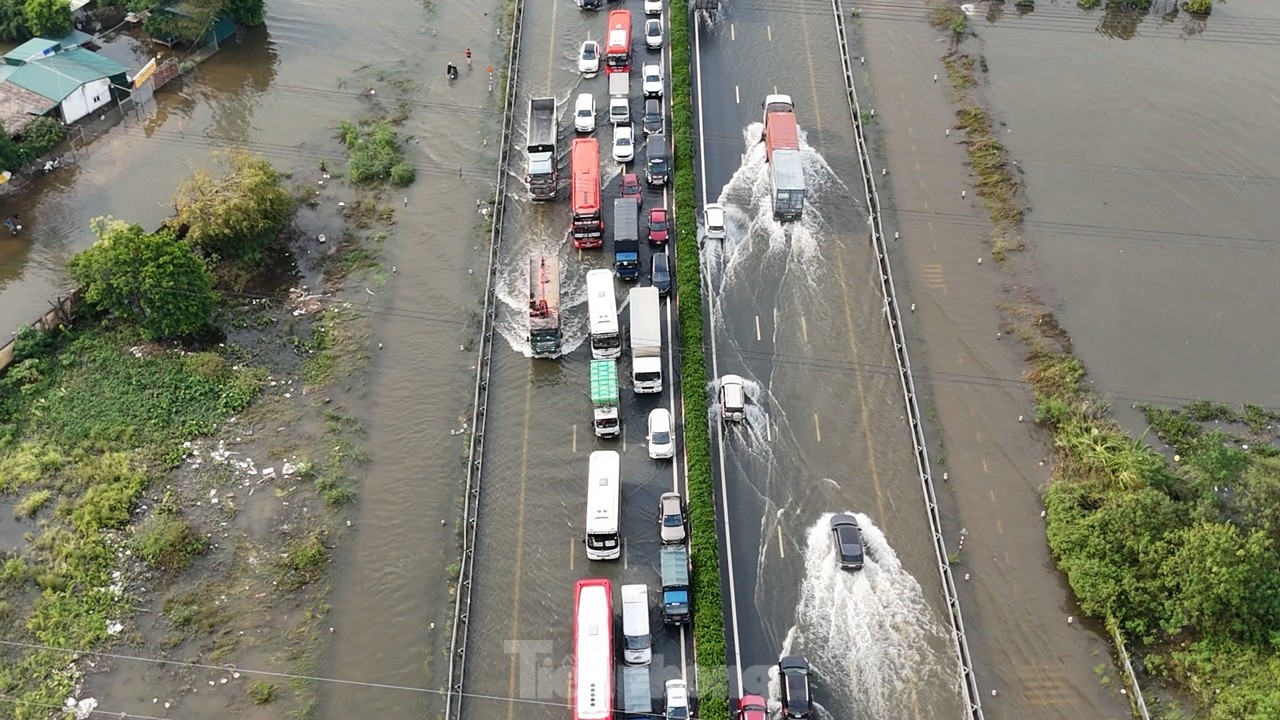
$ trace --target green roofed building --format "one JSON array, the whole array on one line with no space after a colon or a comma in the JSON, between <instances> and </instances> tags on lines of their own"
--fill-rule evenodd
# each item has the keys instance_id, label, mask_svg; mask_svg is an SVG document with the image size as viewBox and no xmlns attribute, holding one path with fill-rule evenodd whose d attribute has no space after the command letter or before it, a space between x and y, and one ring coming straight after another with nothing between
<instances>
[{"instance_id":1,"label":"green roofed building","mask_svg":"<svg viewBox=\"0 0 1280 720\"><path fill-rule=\"evenodd\" d=\"M62 45L64 41L36 38L26 42L4 55L4 65L0 66L0 118L4 118L6 131L17 134L22 129L13 125L22 116L53 115L69 125L116 99L115 87L127 87L127 67L82 47ZM63 40L77 41L74 35ZM18 122L23 128L27 123Z\"/></svg>"}]
</instances>

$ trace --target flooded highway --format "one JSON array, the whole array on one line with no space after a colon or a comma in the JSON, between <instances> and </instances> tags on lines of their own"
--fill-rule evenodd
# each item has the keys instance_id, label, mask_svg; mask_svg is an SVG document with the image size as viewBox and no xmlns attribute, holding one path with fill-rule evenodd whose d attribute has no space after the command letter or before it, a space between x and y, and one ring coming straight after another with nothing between
<instances>
[{"instance_id":1,"label":"flooded highway","mask_svg":"<svg viewBox=\"0 0 1280 720\"><path fill-rule=\"evenodd\" d=\"M664 406L676 412L670 362L670 300L662 302L665 386L661 395L636 396L624 377L621 392L621 438L605 440L594 437L589 389L585 276L589 269L612 267L611 228L602 249L574 251L569 240L568 145L573 136L572 97L590 91L603 110L607 76L585 78L577 72L577 51L582 40L603 40L606 14L581 10L564 0L527 0L524 12L504 221L495 292L498 299L486 421L473 572L460 716L466 720L497 717L564 718L572 667L573 585L580 578L603 577L614 583L646 583L654 599L659 585L657 513L660 494L682 488L670 461L650 460L645 445L645 418L651 409ZM597 449L621 452L621 499L622 557L616 562L588 562L583 545L588 456ZM528 259L533 252L559 256L563 353L557 360L532 359L527 334ZM554 202L532 203L524 183L529 99L556 97L560 126L558 150L561 192ZM691 657L685 631L654 625L653 689L669 678L682 676ZM595 136L600 140L602 196L607 228L612 226L612 202L619 194L622 168L610 157L611 131L600 112ZM638 65L666 55L646 51L638 41L633 52L631 113L639 115ZM643 205L646 209L667 202L668 192L645 185ZM629 285L615 284L624 328ZM633 2L633 33L638 36L645 16ZM648 254L659 251L642 242L640 267L648 269ZM625 351L619 363L621 376L630 364Z\"/></svg>"},{"instance_id":2,"label":"flooded highway","mask_svg":"<svg viewBox=\"0 0 1280 720\"><path fill-rule=\"evenodd\" d=\"M716 373L744 375L754 407L744 426L725 429L723 447L727 527L732 539L733 597L727 598L737 615L731 659L740 659L742 676L731 675L731 693L778 693L770 665L785 653L807 654L821 683L815 697L830 717L901 718L957 718L962 716L958 668L945 626L945 608L920 489L867 223L853 129L842 99L845 92L830 8L822 15L817 4L794 11L728 3L710 27L700 24L695 56L702 110L699 127L705 155L703 201L726 204L728 233L723 246L708 241L702 262L711 287ZM761 121L764 95L790 93L796 105L808 193L803 219L784 225L773 219ZM861 512L870 553L879 564L853 577L836 570L824 521L834 512Z\"/></svg>"}]
</instances>

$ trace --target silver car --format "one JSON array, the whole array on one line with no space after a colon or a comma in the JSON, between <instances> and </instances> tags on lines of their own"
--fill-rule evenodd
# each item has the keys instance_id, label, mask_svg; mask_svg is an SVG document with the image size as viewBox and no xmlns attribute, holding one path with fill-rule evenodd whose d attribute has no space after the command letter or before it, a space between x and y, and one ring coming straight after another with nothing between
<instances>
[{"instance_id":1,"label":"silver car","mask_svg":"<svg viewBox=\"0 0 1280 720\"><path fill-rule=\"evenodd\" d=\"M681 497L677 492L667 492L660 497L660 536L662 544L678 544L684 542L686 535L684 509Z\"/></svg>"},{"instance_id":2,"label":"silver car","mask_svg":"<svg viewBox=\"0 0 1280 720\"><path fill-rule=\"evenodd\" d=\"M743 379L739 375L729 374L721 378L719 397L722 420L729 422L741 422L745 417L746 396Z\"/></svg>"}]
</instances>

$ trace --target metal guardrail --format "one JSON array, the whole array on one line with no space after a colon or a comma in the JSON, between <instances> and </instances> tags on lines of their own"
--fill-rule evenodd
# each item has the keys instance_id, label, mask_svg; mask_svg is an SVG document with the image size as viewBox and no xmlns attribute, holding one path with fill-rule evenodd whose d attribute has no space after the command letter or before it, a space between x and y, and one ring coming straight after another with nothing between
<instances>
[{"instance_id":1,"label":"metal guardrail","mask_svg":"<svg viewBox=\"0 0 1280 720\"><path fill-rule=\"evenodd\" d=\"M855 133L871 228L871 239L876 252L885 304L885 314L893 338L904 398L910 424L917 465L932 533L937 565L947 599L952 638L962 673L962 686L967 700L970 718L984 720L978 686L973 669L956 587L951 569L931 475L931 469L906 341L899 312L881 219L879 200L862 123L861 110L857 96L840 0L831 0L847 91L847 98Z\"/></svg>"},{"instance_id":2,"label":"metal guardrail","mask_svg":"<svg viewBox=\"0 0 1280 720\"><path fill-rule=\"evenodd\" d=\"M518 71L518 58L525 0L514 0L508 55L508 68L499 152L491 218L489 258L486 277L484 310L481 322L472 415L472 431L469 447L461 532L461 555L456 587L455 605L449 654L449 685L446 695L445 720L455 720L460 717L466 666L466 646L472 587L472 575L483 462L484 439L496 305L495 282L504 217L510 147Z\"/></svg>"},{"instance_id":3,"label":"metal guardrail","mask_svg":"<svg viewBox=\"0 0 1280 720\"><path fill-rule=\"evenodd\" d=\"M1108 620L1116 649L1127 678L1132 710L1144 720L1151 720L1151 716L1142 693L1140 686L1122 635L1114 620Z\"/></svg>"}]
</instances>

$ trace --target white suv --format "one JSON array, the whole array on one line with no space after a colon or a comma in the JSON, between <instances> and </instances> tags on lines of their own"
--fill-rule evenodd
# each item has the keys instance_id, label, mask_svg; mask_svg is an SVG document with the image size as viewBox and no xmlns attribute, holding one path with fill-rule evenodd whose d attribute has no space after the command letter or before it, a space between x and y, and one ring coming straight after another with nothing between
<instances>
[{"instance_id":1,"label":"white suv","mask_svg":"<svg viewBox=\"0 0 1280 720\"><path fill-rule=\"evenodd\" d=\"M619 163L627 163L633 161L635 156L634 139L634 135L632 126L628 124L615 126L614 131L612 150L613 158Z\"/></svg>"},{"instance_id":2,"label":"white suv","mask_svg":"<svg viewBox=\"0 0 1280 720\"><path fill-rule=\"evenodd\" d=\"M648 445L648 452L651 459L670 459L674 457L674 439L671 414L666 408L656 408L649 413L648 420L648 433L646 437Z\"/></svg>"},{"instance_id":3,"label":"white suv","mask_svg":"<svg viewBox=\"0 0 1280 720\"><path fill-rule=\"evenodd\" d=\"M644 13L647 15L659 15L662 11L662 0L644 0Z\"/></svg>"},{"instance_id":4,"label":"white suv","mask_svg":"<svg viewBox=\"0 0 1280 720\"><path fill-rule=\"evenodd\" d=\"M705 237L709 239L724 240L726 237L725 214L725 210L723 206L719 204L708 204L704 210Z\"/></svg>"},{"instance_id":5,"label":"white suv","mask_svg":"<svg viewBox=\"0 0 1280 720\"><path fill-rule=\"evenodd\" d=\"M666 717L670 720L689 720L689 710L687 690L687 685L683 679L673 679L667 681L665 685L666 695Z\"/></svg>"},{"instance_id":6,"label":"white suv","mask_svg":"<svg viewBox=\"0 0 1280 720\"><path fill-rule=\"evenodd\" d=\"M663 94L663 78L661 66L656 64L648 64L643 66L642 71L642 84L643 94L645 98L661 98Z\"/></svg>"},{"instance_id":7,"label":"white suv","mask_svg":"<svg viewBox=\"0 0 1280 720\"><path fill-rule=\"evenodd\" d=\"M590 93L583 93L578 96L575 105L575 113L574 118L575 130L580 133L589 133L595 131L596 121L596 112L594 96Z\"/></svg>"}]
</instances>

